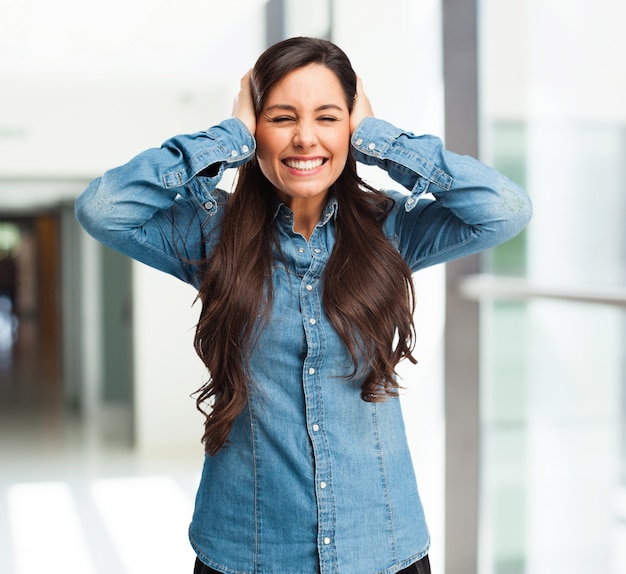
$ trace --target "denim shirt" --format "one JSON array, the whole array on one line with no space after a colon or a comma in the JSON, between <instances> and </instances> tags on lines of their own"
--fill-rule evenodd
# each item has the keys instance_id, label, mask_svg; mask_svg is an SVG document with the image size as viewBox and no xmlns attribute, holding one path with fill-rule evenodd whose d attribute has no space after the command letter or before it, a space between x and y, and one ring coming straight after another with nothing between
<instances>
[{"instance_id":1,"label":"denim shirt","mask_svg":"<svg viewBox=\"0 0 626 574\"><path fill-rule=\"evenodd\" d=\"M406 438L399 400L396 396L381 403L367 403L360 398L360 379L345 379L352 370L350 355L325 313L321 296L324 271L335 241L336 201L330 200L309 240L293 230L293 213L280 203L274 218L282 255L275 259L272 276L274 296L269 319L250 355L251 390L247 408L236 418L227 446L213 456L206 456L189 533L192 544L201 561L221 572L265 574L319 573L324 574L393 574L423 557L429 550L429 536ZM75 214L86 230L104 244L194 285L199 286L196 263L209 255L228 194L217 187L225 169L241 166L255 153L255 140L240 121L232 117L209 130L168 140L161 148L147 151L91 183L77 201ZM409 192L388 191L395 204L384 225L385 233L414 271L489 248L515 236L527 223L532 212L528 196L505 176L476 160L444 150L439 139L405 132L379 119L366 118L351 137L352 152L359 162L380 167Z\"/></svg>"}]
</instances>

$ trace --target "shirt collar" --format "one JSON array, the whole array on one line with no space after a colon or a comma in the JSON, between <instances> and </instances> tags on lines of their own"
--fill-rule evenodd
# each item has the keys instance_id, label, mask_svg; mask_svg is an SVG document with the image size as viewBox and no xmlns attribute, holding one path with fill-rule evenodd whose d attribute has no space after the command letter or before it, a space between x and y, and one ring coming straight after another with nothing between
<instances>
[{"instance_id":1,"label":"shirt collar","mask_svg":"<svg viewBox=\"0 0 626 574\"><path fill-rule=\"evenodd\" d=\"M326 225L331 218L335 219L338 208L338 203L336 197L334 195L330 196L322 213L318 225L319 227ZM279 216L281 212L287 217L291 218L292 213L289 207L275 197L273 198L273 212L272 219L274 220Z\"/></svg>"}]
</instances>

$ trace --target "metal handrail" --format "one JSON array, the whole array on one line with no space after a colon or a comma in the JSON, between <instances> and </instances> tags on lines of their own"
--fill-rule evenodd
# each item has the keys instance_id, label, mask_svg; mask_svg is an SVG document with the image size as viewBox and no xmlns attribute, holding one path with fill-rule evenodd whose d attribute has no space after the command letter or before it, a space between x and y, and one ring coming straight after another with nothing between
<instances>
[{"instance_id":1,"label":"metal handrail","mask_svg":"<svg viewBox=\"0 0 626 574\"><path fill-rule=\"evenodd\" d=\"M572 286L544 285L522 278L505 277L486 274L478 274L465 277L459 284L459 291L464 298L471 300L493 299L511 301L520 301L538 298L545 298L576 302L597 304L614 306L626 308L626 287L582 286Z\"/></svg>"}]
</instances>

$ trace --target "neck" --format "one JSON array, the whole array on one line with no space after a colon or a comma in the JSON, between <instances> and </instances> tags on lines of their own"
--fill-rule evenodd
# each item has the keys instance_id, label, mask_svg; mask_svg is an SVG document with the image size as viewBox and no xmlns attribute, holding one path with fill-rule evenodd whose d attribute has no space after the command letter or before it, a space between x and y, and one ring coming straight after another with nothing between
<instances>
[{"instance_id":1,"label":"neck","mask_svg":"<svg viewBox=\"0 0 626 574\"><path fill-rule=\"evenodd\" d=\"M282 201L291 209L294 218L293 225L293 230L302 235L308 240L312 234L321 217L324 208L326 203L326 193L322 196L317 196L313 198L288 198L288 201Z\"/></svg>"}]
</instances>

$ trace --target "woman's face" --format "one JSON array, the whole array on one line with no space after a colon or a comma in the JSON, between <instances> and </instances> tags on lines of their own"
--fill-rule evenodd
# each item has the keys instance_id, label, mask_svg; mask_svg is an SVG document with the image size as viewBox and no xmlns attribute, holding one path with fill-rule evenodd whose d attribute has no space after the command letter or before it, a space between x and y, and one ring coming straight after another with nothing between
<instances>
[{"instance_id":1,"label":"woman's face","mask_svg":"<svg viewBox=\"0 0 626 574\"><path fill-rule=\"evenodd\" d=\"M262 172L273 185L281 201L290 206L296 201L304 200L319 203L324 200L329 188L337 179L345 167L349 151L350 131L350 115L341 85L334 72L322 65L312 64L289 73L272 88L258 117L255 135L257 144L257 158Z\"/></svg>"}]
</instances>

